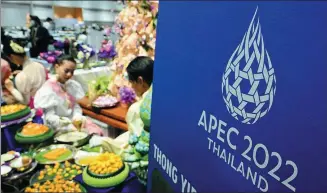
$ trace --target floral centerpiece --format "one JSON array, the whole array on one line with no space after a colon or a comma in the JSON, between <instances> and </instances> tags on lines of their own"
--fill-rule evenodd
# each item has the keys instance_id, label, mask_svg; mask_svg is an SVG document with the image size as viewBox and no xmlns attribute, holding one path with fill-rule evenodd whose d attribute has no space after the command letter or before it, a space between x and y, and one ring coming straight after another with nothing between
<instances>
[{"instance_id":1,"label":"floral centerpiece","mask_svg":"<svg viewBox=\"0 0 327 193\"><path fill-rule=\"evenodd\" d=\"M55 63L57 58L63 54L61 51L55 50L56 51L52 51L44 52L40 53L39 57L44 60L51 64L54 64Z\"/></svg>"},{"instance_id":2,"label":"floral centerpiece","mask_svg":"<svg viewBox=\"0 0 327 193\"><path fill-rule=\"evenodd\" d=\"M105 95L109 94L109 91L107 86L112 79L112 76L102 76L98 77L94 80L90 81L88 84L88 90L87 95L91 103L95 100L98 96Z\"/></svg>"},{"instance_id":3,"label":"floral centerpiece","mask_svg":"<svg viewBox=\"0 0 327 193\"><path fill-rule=\"evenodd\" d=\"M76 57L75 60L76 60L78 64L78 68L84 68L82 69L89 68L89 59L95 55L95 53L94 49L90 46L86 44L82 43L79 43L75 42L74 45L75 53Z\"/></svg>"},{"instance_id":4,"label":"floral centerpiece","mask_svg":"<svg viewBox=\"0 0 327 193\"><path fill-rule=\"evenodd\" d=\"M115 49L115 47L112 42L111 40L107 41L103 41L102 44L102 45L98 53L98 58L101 60L105 60L105 61L109 62L115 57L117 53Z\"/></svg>"},{"instance_id":5,"label":"floral centerpiece","mask_svg":"<svg viewBox=\"0 0 327 193\"><path fill-rule=\"evenodd\" d=\"M64 42L60 41L61 40L56 40L53 44L53 46L57 49L61 49L59 50L64 49Z\"/></svg>"},{"instance_id":6,"label":"floral centerpiece","mask_svg":"<svg viewBox=\"0 0 327 193\"><path fill-rule=\"evenodd\" d=\"M65 54L69 54L70 46L70 40L67 38L66 37L64 41L56 40L53 44L53 45L55 48L56 49L60 50L64 50Z\"/></svg>"},{"instance_id":7,"label":"floral centerpiece","mask_svg":"<svg viewBox=\"0 0 327 193\"><path fill-rule=\"evenodd\" d=\"M131 88L126 86L124 86L119 89L119 98L120 102L121 102L125 105L129 106L130 105L136 101L136 95L135 91Z\"/></svg>"},{"instance_id":8,"label":"floral centerpiece","mask_svg":"<svg viewBox=\"0 0 327 193\"><path fill-rule=\"evenodd\" d=\"M126 6L117 16L115 25L111 29L119 32L121 37L119 41L115 46L117 55L112 62L112 70L116 77L113 82L110 83L109 88L112 93L119 94L118 90L122 87L127 85L129 81L123 81L124 74L128 65L135 57L140 56L146 56L150 57L154 59L155 50L156 34L156 28L158 13L158 1L128 1Z\"/></svg>"},{"instance_id":9,"label":"floral centerpiece","mask_svg":"<svg viewBox=\"0 0 327 193\"><path fill-rule=\"evenodd\" d=\"M112 29L108 26L106 26L103 31L104 35L106 36L110 36L111 32L112 34Z\"/></svg>"}]
</instances>

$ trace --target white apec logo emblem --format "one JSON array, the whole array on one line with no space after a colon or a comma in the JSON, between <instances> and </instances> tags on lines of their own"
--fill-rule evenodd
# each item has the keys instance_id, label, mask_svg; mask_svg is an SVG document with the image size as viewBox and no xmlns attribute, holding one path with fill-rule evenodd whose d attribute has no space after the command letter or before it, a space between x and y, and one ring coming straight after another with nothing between
<instances>
[{"instance_id":1,"label":"white apec logo emblem","mask_svg":"<svg viewBox=\"0 0 327 193\"><path fill-rule=\"evenodd\" d=\"M274 96L276 92L276 79L273 67L268 53L265 48L263 36L261 30L261 26L257 14L258 8L257 8L250 24L240 44L239 44L229 60L223 76L222 85L222 92L224 101L230 114L236 119L247 124L253 124L268 113L273 103Z\"/></svg>"}]
</instances>

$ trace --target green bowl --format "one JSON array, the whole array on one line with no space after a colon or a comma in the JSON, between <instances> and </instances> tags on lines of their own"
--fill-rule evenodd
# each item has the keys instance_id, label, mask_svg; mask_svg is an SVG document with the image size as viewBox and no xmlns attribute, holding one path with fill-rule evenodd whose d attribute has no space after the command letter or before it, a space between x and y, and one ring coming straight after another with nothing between
<instances>
[{"instance_id":1,"label":"green bowl","mask_svg":"<svg viewBox=\"0 0 327 193\"><path fill-rule=\"evenodd\" d=\"M26 108L22 110L15 113L10 114L6 115L1 115L1 121L10 121L18 119L23 117L29 114L31 111L29 107L26 107Z\"/></svg>"},{"instance_id":2,"label":"green bowl","mask_svg":"<svg viewBox=\"0 0 327 193\"><path fill-rule=\"evenodd\" d=\"M89 166L87 166L87 174L91 176L92 177L99 178L103 178L101 179L106 178L112 177L117 175L123 171L124 171L125 167L125 164L123 164L123 166L115 172L114 173L106 174L96 174L92 172L89 170Z\"/></svg>"},{"instance_id":3,"label":"green bowl","mask_svg":"<svg viewBox=\"0 0 327 193\"><path fill-rule=\"evenodd\" d=\"M87 166L84 170L82 175L84 183L92 187L99 188L106 188L116 186L124 182L128 176L129 174L129 169L128 165L125 164L122 171L114 176L108 177L102 178L104 177L99 177L91 176L88 171L88 170Z\"/></svg>"},{"instance_id":4,"label":"green bowl","mask_svg":"<svg viewBox=\"0 0 327 193\"><path fill-rule=\"evenodd\" d=\"M19 143L24 144L29 144L40 143L45 141L51 138L54 134L54 130L49 128L50 129L46 132L42 134L38 135L30 136L26 136L22 134L21 135L22 128L18 130L15 136L15 140Z\"/></svg>"}]
</instances>

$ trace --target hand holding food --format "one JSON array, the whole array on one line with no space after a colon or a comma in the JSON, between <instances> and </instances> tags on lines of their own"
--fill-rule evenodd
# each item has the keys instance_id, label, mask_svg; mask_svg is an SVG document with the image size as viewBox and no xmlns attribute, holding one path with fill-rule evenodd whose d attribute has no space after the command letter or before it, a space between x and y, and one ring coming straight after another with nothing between
<instances>
[{"instance_id":1,"label":"hand holding food","mask_svg":"<svg viewBox=\"0 0 327 193\"><path fill-rule=\"evenodd\" d=\"M12 81L10 79L6 79L5 82L5 88L9 90L10 91L12 91L14 89L14 85Z\"/></svg>"},{"instance_id":2,"label":"hand holding food","mask_svg":"<svg viewBox=\"0 0 327 193\"><path fill-rule=\"evenodd\" d=\"M77 116L73 118L73 122L72 122L75 127L78 131L81 131L84 127L86 120L86 118L82 116Z\"/></svg>"},{"instance_id":3,"label":"hand holding food","mask_svg":"<svg viewBox=\"0 0 327 193\"><path fill-rule=\"evenodd\" d=\"M61 127L66 126L72 123L72 122L69 118L65 117L60 117L59 124Z\"/></svg>"}]
</instances>

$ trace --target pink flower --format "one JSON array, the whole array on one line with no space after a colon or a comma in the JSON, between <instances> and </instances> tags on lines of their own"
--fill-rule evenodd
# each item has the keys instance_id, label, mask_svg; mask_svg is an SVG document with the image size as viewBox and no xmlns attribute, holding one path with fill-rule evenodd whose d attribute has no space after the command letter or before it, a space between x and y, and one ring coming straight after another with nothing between
<instances>
[{"instance_id":1,"label":"pink flower","mask_svg":"<svg viewBox=\"0 0 327 193\"><path fill-rule=\"evenodd\" d=\"M111 48L110 46L105 46L105 51L110 52Z\"/></svg>"},{"instance_id":2,"label":"pink flower","mask_svg":"<svg viewBox=\"0 0 327 193\"><path fill-rule=\"evenodd\" d=\"M103 44L107 44L107 40L103 40L102 43Z\"/></svg>"},{"instance_id":3,"label":"pink flower","mask_svg":"<svg viewBox=\"0 0 327 193\"><path fill-rule=\"evenodd\" d=\"M105 51L104 50L101 46L100 51L101 52Z\"/></svg>"},{"instance_id":4,"label":"pink flower","mask_svg":"<svg viewBox=\"0 0 327 193\"><path fill-rule=\"evenodd\" d=\"M61 55L61 51L55 50L54 52L57 56Z\"/></svg>"},{"instance_id":5,"label":"pink flower","mask_svg":"<svg viewBox=\"0 0 327 193\"><path fill-rule=\"evenodd\" d=\"M40 53L40 57L44 58L43 57L46 55L44 53Z\"/></svg>"},{"instance_id":6,"label":"pink flower","mask_svg":"<svg viewBox=\"0 0 327 193\"><path fill-rule=\"evenodd\" d=\"M107 43L108 46L109 44L110 48L113 44L112 40L109 40Z\"/></svg>"},{"instance_id":7,"label":"pink flower","mask_svg":"<svg viewBox=\"0 0 327 193\"><path fill-rule=\"evenodd\" d=\"M55 58L53 56L49 56L47 59L48 62L50 63L54 63L55 62Z\"/></svg>"}]
</instances>

